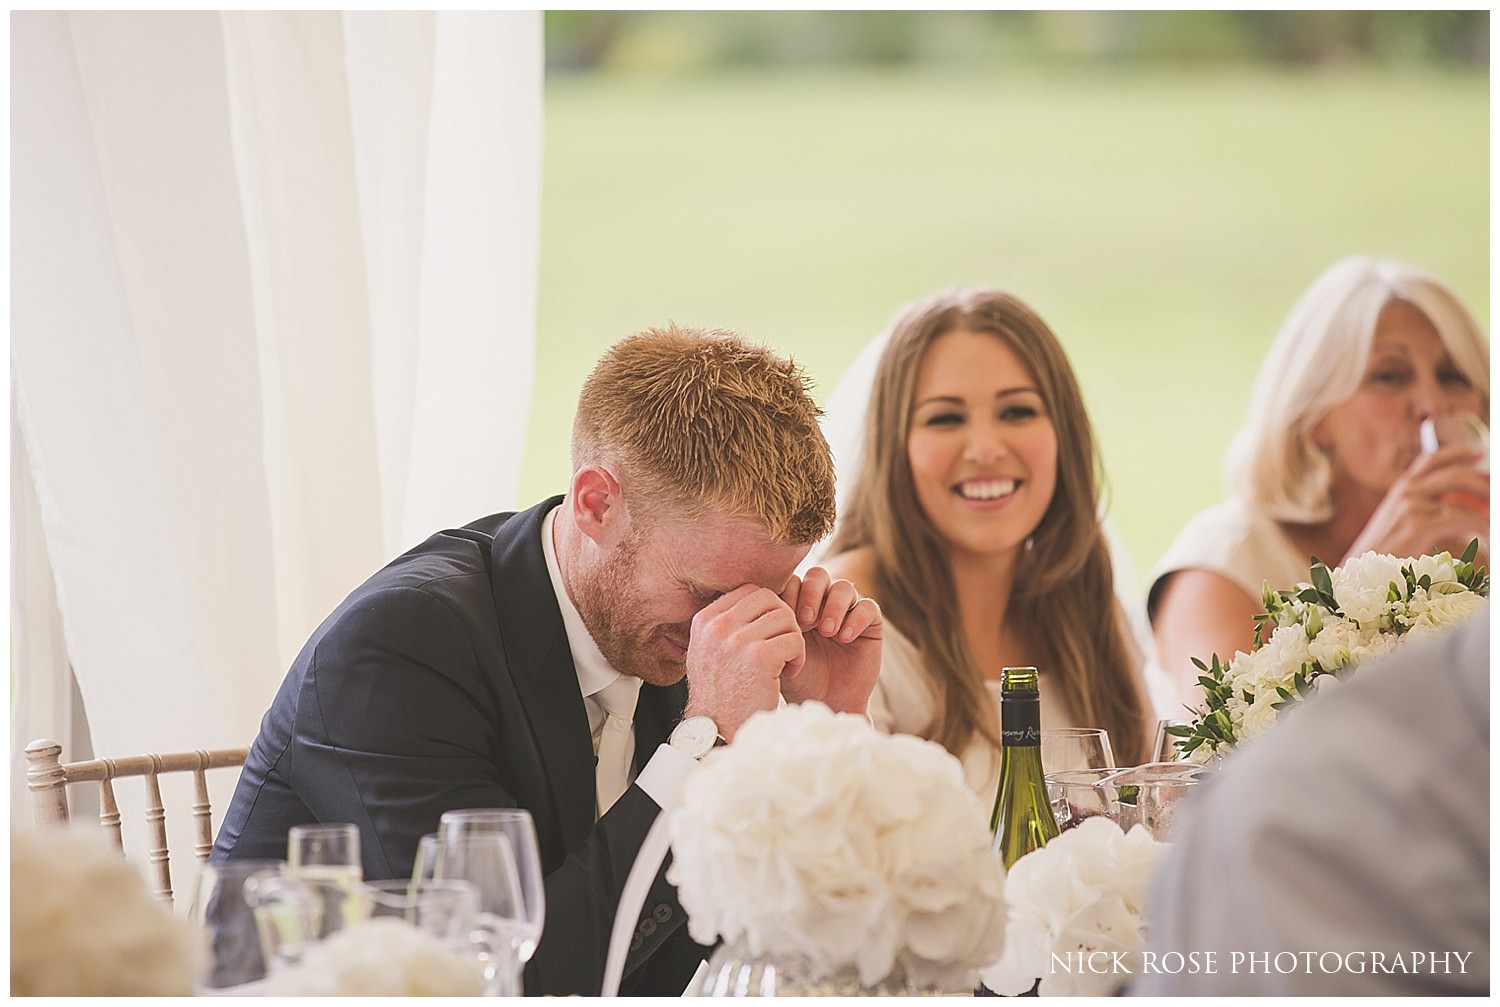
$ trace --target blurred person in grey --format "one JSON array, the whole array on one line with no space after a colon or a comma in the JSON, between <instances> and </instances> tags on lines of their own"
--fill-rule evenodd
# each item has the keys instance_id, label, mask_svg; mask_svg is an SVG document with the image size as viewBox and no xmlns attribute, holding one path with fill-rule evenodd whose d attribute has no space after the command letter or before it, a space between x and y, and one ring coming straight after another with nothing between
<instances>
[{"instance_id":1,"label":"blurred person in grey","mask_svg":"<svg viewBox=\"0 0 1500 1007\"><path fill-rule=\"evenodd\" d=\"M1149 914L1149 948L1156 963L1178 964L1171 951L1197 963L1198 972L1137 974L1128 991L1133 995L1410 995L1487 994L1489 989L1489 614L1487 606L1465 624L1410 643L1288 715L1274 730L1232 757L1185 812L1155 883Z\"/></svg>"}]
</instances>

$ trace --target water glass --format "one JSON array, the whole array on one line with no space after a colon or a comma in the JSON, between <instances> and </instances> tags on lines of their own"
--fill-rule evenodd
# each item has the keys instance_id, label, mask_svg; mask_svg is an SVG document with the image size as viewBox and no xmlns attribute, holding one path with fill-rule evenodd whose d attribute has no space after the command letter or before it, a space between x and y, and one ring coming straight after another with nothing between
<instances>
[{"instance_id":1,"label":"water glass","mask_svg":"<svg viewBox=\"0 0 1500 1007\"><path fill-rule=\"evenodd\" d=\"M1117 790L1121 801L1133 806L1135 821L1144 826L1157 840L1168 841L1176 819L1179 802L1189 794L1194 786L1208 777L1212 771L1201 765L1184 761L1150 763L1117 771L1107 781Z\"/></svg>"},{"instance_id":2,"label":"water glass","mask_svg":"<svg viewBox=\"0 0 1500 1007\"><path fill-rule=\"evenodd\" d=\"M285 877L287 864L280 860L231 859L203 864L189 911L189 918L205 940L207 952L198 981L199 989L220 990L264 979L268 972L258 935L254 911L245 894L245 880L258 873Z\"/></svg>"},{"instance_id":3,"label":"water glass","mask_svg":"<svg viewBox=\"0 0 1500 1007\"><path fill-rule=\"evenodd\" d=\"M302 881L328 883L347 888L362 880L362 863L359 828L355 825L346 823L320 823L294 826L288 831L288 874Z\"/></svg>"},{"instance_id":4,"label":"water glass","mask_svg":"<svg viewBox=\"0 0 1500 1007\"><path fill-rule=\"evenodd\" d=\"M1112 783L1112 777L1119 771L1111 767L1059 771L1044 775L1051 805L1060 830L1065 831L1075 827L1087 818L1101 816L1109 818L1127 831L1135 822L1134 807L1121 801L1120 789Z\"/></svg>"},{"instance_id":5,"label":"water glass","mask_svg":"<svg viewBox=\"0 0 1500 1007\"><path fill-rule=\"evenodd\" d=\"M356 892L361 904L363 919L386 918L400 919L453 947L467 947L479 910L479 895L476 887L467 881L453 879L399 880L364 882Z\"/></svg>"},{"instance_id":6,"label":"water glass","mask_svg":"<svg viewBox=\"0 0 1500 1007\"><path fill-rule=\"evenodd\" d=\"M1041 752L1044 774L1074 770L1097 769L1110 769L1116 766L1107 731L1101 728L1060 728L1043 730L1041 737Z\"/></svg>"}]
</instances>

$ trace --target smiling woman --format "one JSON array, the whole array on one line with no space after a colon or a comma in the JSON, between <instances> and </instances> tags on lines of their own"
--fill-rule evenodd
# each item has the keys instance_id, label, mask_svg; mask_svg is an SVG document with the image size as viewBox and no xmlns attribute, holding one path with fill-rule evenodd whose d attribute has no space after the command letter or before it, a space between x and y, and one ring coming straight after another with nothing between
<instances>
[{"instance_id":1,"label":"smiling woman","mask_svg":"<svg viewBox=\"0 0 1500 1007\"><path fill-rule=\"evenodd\" d=\"M903 311L888 332L874 378L862 450L826 566L880 602L886 619L885 656L870 712L878 727L936 740L962 759L970 787L989 798L998 776L998 717L987 688L1007 665L1040 667L1044 726L1103 726L1123 760L1143 760L1149 713L1140 674L1142 663L1114 589L1111 557L1101 526L1094 438L1075 375L1057 338L1038 315L1010 293L980 288L956 289L918 301Z\"/></svg>"}]
</instances>

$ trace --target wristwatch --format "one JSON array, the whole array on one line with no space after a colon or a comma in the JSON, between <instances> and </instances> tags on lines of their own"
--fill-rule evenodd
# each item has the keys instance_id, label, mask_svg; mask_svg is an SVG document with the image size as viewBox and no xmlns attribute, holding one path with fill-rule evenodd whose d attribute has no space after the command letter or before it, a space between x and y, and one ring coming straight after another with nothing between
<instances>
[{"instance_id":1,"label":"wristwatch","mask_svg":"<svg viewBox=\"0 0 1500 1007\"><path fill-rule=\"evenodd\" d=\"M716 724L710 717L703 715L695 715L682 720L672 731L667 742L670 746L699 761L721 741Z\"/></svg>"}]
</instances>

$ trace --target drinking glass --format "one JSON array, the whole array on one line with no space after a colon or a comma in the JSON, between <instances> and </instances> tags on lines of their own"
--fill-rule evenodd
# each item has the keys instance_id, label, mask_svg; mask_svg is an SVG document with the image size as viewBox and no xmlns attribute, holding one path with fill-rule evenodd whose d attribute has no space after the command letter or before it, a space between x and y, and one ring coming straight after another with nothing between
<instances>
[{"instance_id":1,"label":"drinking glass","mask_svg":"<svg viewBox=\"0 0 1500 1007\"><path fill-rule=\"evenodd\" d=\"M333 884L347 889L362 880L362 864L359 829L356 825L345 823L321 823L294 826L289 829L287 867L290 875L304 882Z\"/></svg>"},{"instance_id":2,"label":"drinking glass","mask_svg":"<svg viewBox=\"0 0 1500 1007\"><path fill-rule=\"evenodd\" d=\"M285 876L287 865L283 860L232 859L203 864L189 911L189 918L203 936L208 952L198 979L199 989L219 990L265 979L267 966L258 935L254 912L245 895L245 881L252 875L263 872L269 875Z\"/></svg>"},{"instance_id":3,"label":"drinking glass","mask_svg":"<svg viewBox=\"0 0 1500 1007\"><path fill-rule=\"evenodd\" d=\"M421 838L413 872L413 884L431 883L446 879L456 879L473 886L477 900L476 928L494 935L495 939L476 943L483 966L487 995L520 996L521 946L531 933L519 874L510 836L496 832L474 832L455 837L434 833Z\"/></svg>"},{"instance_id":4,"label":"drinking glass","mask_svg":"<svg viewBox=\"0 0 1500 1007\"><path fill-rule=\"evenodd\" d=\"M1485 453L1486 459L1481 463L1484 470L1488 471L1488 429L1484 422L1473 414L1463 413L1425 417L1419 428L1419 440L1422 453L1433 453L1441 447L1457 444Z\"/></svg>"},{"instance_id":5,"label":"drinking glass","mask_svg":"<svg viewBox=\"0 0 1500 1007\"><path fill-rule=\"evenodd\" d=\"M1180 803L1200 781L1196 776L1175 778L1162 778L1144 781L1137 786L1136 797L1138 821L1159 841L1169 841L1176 821Z\"/></svg>"},{"instance_id":6,"label":"drinking glass","mask_svg":"<svg viewBox=\"0 0 1500 1007\"><path fill-rule=\"evenodd\" d=\"M1478 470L1488 473L1489 469L1489 446L1488 429L1483 420L1473 414L1464 413L1425 417L1419 428L1420 450L1427 455L1449 445L1460 445L1483 453ZM1463 491L1444 494L1443 501L1489 514L1489 500Z\"/></svg>"},{"instance_id":7,"label":"drinking glass","mask_svg":"<svg viewBox=\"0 0 1500 1007\"><path fill-rule=\"evenodd\" d=\"M290 827L288 835L288 876L306 886L317 898L314 919L314 939L322 939L353 922L352 914L358 909L350 900L350 895L363 879L359 828L348 823L317 823Z\"/></svg>"},{"instance_id":8,"label":"drinking glass","mask_svg":"<svg viewBox=\"0 0 1500 1007\"><path fill-rule=\"evenodd\" d=\"M464 879L448 878L415 880L385 880L363 883L358 891L365 919L394 918L402 920L454 947L468 947L471 932L481 906L477 887Z\"/></svg>"},{"instance_id":9,"label":"drinking glass","mask_svg":"<svg viewBox=\"0 0 1500 1007\"><path fill-rule=\"evenodd\" d=\"M1120 789L1111 781L1118 770L1110 767L1059 771L1044 775L1051 805L1060 830L1065 831L1075 827L1087 818L1100 816L1109 817L1127 831L1135 822L1135 808L1121 801Z\"/></svg>"},{"instance_id":10,"label":"drinking glass","mask_svg":"<svg viewBox=\"0 0 1500 1007\"><path fill-rule=\"evenodd\" d=\"M1171 726L1181 726L1185 721L1163 719L1157 721L1156 726L1152 752L1152 763L1176 762L1181 760L1182 756L1178 744L1181 739L1169 733L1166 729Z\"/></svg>"},{"instance_id":11,"label":"drinking glass","mask_svg":"<svg viewBox=\"0 0 1500 1007\"><path fill-rule=\"evenodd\" d=\"M1041 752L1044 775L1057 772L1088 769L1112 769L1116 766L1107 731L1101 728L1062 728L1042 730L1041 738Z\"/></svg>"},{"instance_id":12,"label":"drinking glass","mask_svg":"<svg viewBox=\"0 0 1500 1007\"><path fill-rule=\"evenodd\" d=\"M1134 821L1146 827L1157 839L1165 841L1168 837L1176 817L1178 802L1190 792L1190 788L1208 777L1214 770L1188 761L1163 761L1119 770L1108 778L1108 783L1115 788L1121 802L1132 807Z\"/></svg>"},{"instance_id":13,"label":"drinking glass","mask_svg":"<svg viewBox=\"0 0 1500 1007\"><path fill-rule=\"evenodd\" d=\"M509 837L520 885L525 917L515 935L517 957L523 965L534 954L543 929L545 914L545 894L541 862L535 828L530 813L522 808L455 809L442 814L438 834L445 840L478 834L500 834Z\"/></svg>"}]
</instances>

